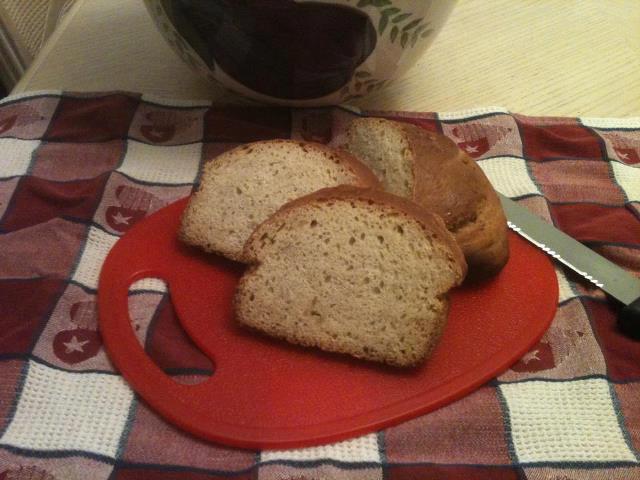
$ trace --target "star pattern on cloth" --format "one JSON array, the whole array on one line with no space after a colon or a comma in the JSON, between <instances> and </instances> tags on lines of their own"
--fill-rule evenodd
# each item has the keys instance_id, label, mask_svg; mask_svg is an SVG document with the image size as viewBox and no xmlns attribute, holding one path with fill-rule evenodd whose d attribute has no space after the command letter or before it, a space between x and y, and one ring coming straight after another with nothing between
<instances>
[{"instance_id":1,"label":"star pattern on cloth","mask_svg":"<svg viewBox=\"0 0 640 480\"><path fill-rule=\"evenodd\" d=\"M90 340L79 341L77 336L73 335L70 341L64 343L65 348L67 353L78 352L84 352L84 347Z\"/></svg>"},{"instance_id":2,"label":"star pattern on cloth","mask_svg":"<svg viewBox=\"0 0 640 480\"><path fill-rule=\"evenodd\" d=\"M539 354L539 350L537 349L536 349L524 355L522 359L522 362L526 364L530 363L532 361L536 360L540 360Z\"/></svg>"},{"instance_id":3,"label":"star pattern on cloth","mask_svg":"<svg viewBox=\"0 0 640 480\"><path fill-rule=\"evenodd\" d=\"M113 216L113 220L116 224L120 225L122 224L129 225L129 222L132 217L130 216L124 216L119 212L118 212Z\"/></svg>"},{"instance_id":4,"label":"star pattern on cloth","mask_svg":"<svg viewBox=\"0 0 640 480\"><path fill-rule=\"evenodd\" d=\"M469 153L476 153L478 152L478 148L477 146L467 145L465 148L466 152Z\"/></svg>"}]
</instances>

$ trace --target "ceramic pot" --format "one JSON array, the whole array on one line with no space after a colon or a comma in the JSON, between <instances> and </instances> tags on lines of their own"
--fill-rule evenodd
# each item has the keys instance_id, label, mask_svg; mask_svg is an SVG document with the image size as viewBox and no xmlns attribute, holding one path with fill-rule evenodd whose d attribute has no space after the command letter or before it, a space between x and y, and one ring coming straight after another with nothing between
<instances>
[{"instance_id":1,"label":"ceramic pot","mask_svg":"<svg viewBox=\"0 0 640 480\"><path fill-rule=\"evenodd\" d=\"M344 103L384 88L389 82L405 73L428 48L444 24L456 0L335 0L317 1L295 0L145 0L148 10L162 34L184 61L212 81L240 94L262 102L293 106L314 106Z\"/></svg>"}]
</instances>

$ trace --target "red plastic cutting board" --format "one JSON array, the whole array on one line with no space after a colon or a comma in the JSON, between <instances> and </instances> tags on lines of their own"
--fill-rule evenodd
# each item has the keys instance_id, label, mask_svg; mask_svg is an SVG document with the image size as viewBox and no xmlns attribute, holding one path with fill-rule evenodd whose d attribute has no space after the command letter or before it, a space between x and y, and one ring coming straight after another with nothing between
<instances>
[{"instance_id":1,"label":"red plastic cutting board","mask_svg":"<svg viewBox=\"0 0 640 480\"><path fill-rule=\"evenodd\" d=\"M292 448L336 441L376 430L425 413L460 398L506 369L531 348L547 329L556 311L558 296L557 280L552 264L544 254L515 235L510 233L511 259L499 276L481 285L460 288L453 293L449 320L442 339L433 356L421 367L406 371L290 345L244 330L233 322L232 297L243 267L218 257L201 253L180 243L176 236L180 216L186 204L184 199L161 210L139 223L118 241L109 254L101 272L98 295L101 331L109 356L133 388L154 409L172 423L200 437L233 446L252 448ZM163 373L147 355L136 338L128 314L128 290L131 283L146 277L162 278L167 282L173 304L182 325L194 342L215 364L215 373L206 381L197 385L179 384Z\"/></svg>"}]
</instances>

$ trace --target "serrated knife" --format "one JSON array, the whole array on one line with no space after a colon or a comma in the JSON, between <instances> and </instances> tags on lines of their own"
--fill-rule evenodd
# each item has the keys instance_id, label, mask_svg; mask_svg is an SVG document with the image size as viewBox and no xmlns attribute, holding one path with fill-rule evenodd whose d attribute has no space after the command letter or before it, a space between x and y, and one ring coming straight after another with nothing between
<instances>
[{"instance_id":1,"label":"serrated knife","mask_svg":"<svg viewBox=\"0 0 640 480\"><path fill-rule=\"evenodd\" d=\"M622 268L611 262L568 235L562 232L516 203L503 195L499 194L508 222L508 226L514 231L555 259L573 270L603 290L624 305L618 316L618 325L622 332L635 339L640 339L640 281Z\"/></svg>"}]
</instances>

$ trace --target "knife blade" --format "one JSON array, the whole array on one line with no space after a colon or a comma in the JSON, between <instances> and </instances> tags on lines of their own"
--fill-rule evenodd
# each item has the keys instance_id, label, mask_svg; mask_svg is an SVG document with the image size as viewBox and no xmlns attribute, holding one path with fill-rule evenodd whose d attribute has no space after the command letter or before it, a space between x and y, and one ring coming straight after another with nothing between
<instances>
[{"instance_id":1,"label":"knife blade","mask_svg":"<svg viewBox=\"0 0 640 480\"><path fill-rule=\"evenodd\" d=\"M573 270L603 290L624 305L618 316L618 324L623 333L640 340L640 281L631 274L584 245L575 239L554 227L504 195L498 194L508 221L508 227L555 259Z\"/></svg>"}]
</instances>

